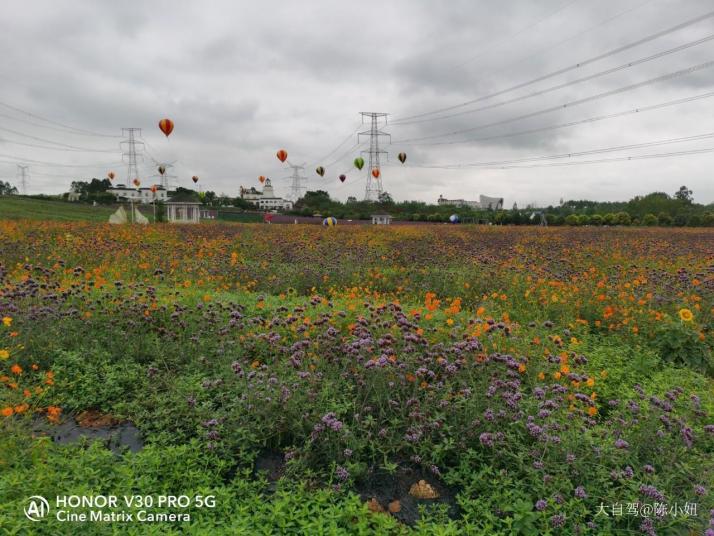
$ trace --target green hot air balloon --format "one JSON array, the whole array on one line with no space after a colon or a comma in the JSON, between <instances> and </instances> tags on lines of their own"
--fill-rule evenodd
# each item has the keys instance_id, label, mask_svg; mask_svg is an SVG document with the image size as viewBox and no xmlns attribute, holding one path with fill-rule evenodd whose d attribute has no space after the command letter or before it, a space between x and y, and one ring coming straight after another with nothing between
<instances>
[{"instance_id":1,"label":"green hot air balloon","mask_svg":"<svg viewBox=\"0 0 714 536\"><path fill-rule=\"evenodd\" d=\"M354 163L355 167L360 170L363 168L364 164L364 159L361 157L357 157L356 159L355 157Z\"/></svg>"},{"instance_id":2,"label":"green hot air balloon","mask_svg":"<svg viewBox=\"0 0 714 536\"><path fill-rule=\"evenodd\" d=\"M321 176L324 176L325 171L324 167L320 166L316 168L316 173Z\"/></svg>"}]
</instances>

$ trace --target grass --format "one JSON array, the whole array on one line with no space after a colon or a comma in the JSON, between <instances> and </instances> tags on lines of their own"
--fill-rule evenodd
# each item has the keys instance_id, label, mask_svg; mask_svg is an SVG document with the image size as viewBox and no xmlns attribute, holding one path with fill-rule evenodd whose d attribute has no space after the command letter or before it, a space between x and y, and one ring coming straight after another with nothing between
<instances>
[{"instance_id":1,"label":"grass","mask_svg":"<svg viewBox=\"0 0 714 536\"><path fill-rule=\"evenodd\" d=\"M13 220L22 219L42 220L107 222L110 215L116 210L117 206L94 206L87 204L45 199L39 199L17 196L0 196L0 217ZM142 207L141 212L151 220L152 214L151 208Z\"/></svg>"}]
</instances>

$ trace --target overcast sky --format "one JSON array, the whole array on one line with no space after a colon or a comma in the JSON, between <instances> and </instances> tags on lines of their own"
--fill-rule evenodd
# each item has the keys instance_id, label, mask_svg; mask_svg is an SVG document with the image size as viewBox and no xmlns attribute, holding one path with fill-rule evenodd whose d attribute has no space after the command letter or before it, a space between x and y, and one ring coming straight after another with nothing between
<instances>
[{"instance_id":1,"label":"overcast sky","mask_svg":"<svg viewBox=\"0 0 714 536\"><path fill-rule=\"evenodd\" d=\"M16 162L30 162L29 194L66 192L73 179L105 176L111 168L124 183L128 175L119 150L121 127L140 127L148 150L139 168L143 186L157 181L154 160L175 162L176 185L191 186L191 175L199 175L201 188L237 196L240 186L259 186L258 175L270 176L279 195L288 195L290 170L274 156L279 148L288 150L290 163L305 164L308 189L326 189L336 199L363 198L367 168L359 173L350 163L363 147L356 147L361 111L389 112L389 160L382 169L383 186L396 200L415 199L433 202L440 196L472 199L481 194L504 197L507 206L557 203L559 199L625 200L654 190L672 193L683 183L692 189L698 202L714 202L714 153L572 166L501 169L416 167L507 161L714 133L714 97L570 127L517 135L523 131L622 112L714 91L714 67L525 119L516 118L714 60L714 40L606 75L512 103L442 119L399 125L404 118L470 101L586 60L714 10L710 0L572 0L328 1L91 2L2 0L0 27L0 102L32 113L33 117L0 105L0 177L16 183ZM650 56L714 34L714 17L566 73L450 112L463 112L509 100ZM714 138L570 158L575 161L714 148ZM161 117L173 118L175 129L168 141L156 126ZM103 135L80 134L42 119ZM318 164L327 168L323 179L313 171ZM396 159L401 150L409 155L405 166ZM337 178L342 172L348 174L344 185ZM468 129L467 134L441 135Z\"/></svg>"}]
</instances>

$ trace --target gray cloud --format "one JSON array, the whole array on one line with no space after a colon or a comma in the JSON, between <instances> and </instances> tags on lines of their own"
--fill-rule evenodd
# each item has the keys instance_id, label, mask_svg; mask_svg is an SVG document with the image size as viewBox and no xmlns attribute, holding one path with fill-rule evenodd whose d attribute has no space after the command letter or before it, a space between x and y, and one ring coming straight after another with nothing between
<instances>
[{"instance_id":1,"label":"gray cloud","mask_svg":"<svg viewBox=\"0 0 714 536\"><path fill-rule=\"evenodd\" d=\"M358 150L346 151L358 140L356 136L323 162L318 161L359 126L359 111L389 111L394 119L458 104L578 62L711 10L708 0L609 0L597 2L557 0L497 2L492 0L412 1L337 3L326 0L198 3L161 1L140 3L47 1L5 2L0 27L2 102L78 128L117 136L127 126L141 127L150 154L161 161L175 161L179 184L189 186L191 174L200 175L202 187L237 196L239 185L255 185L259 174L273 177L279 192L287 195L286 168L273 156L278 148L287 148L291 162L326 165L341 156L322 180L308 168L309 188L326 188L334 197L363 196L365 175L349 167ZM393 138L390 153L406 150L410 165L454 164L506 160L600 148L703 133L713 128L708 122L710 99L646 113L528 135L450 145L400 145L399 140L429 136L497 122L634 83L714 59L714 41L651 62L553 92L481 112L411 125L386 125ZM434 200L440 195L466 198L483 194L504 196L510 204L554 203L563 198L625 199L655 189L672 192L685 182L700 202L714 201L709 171L714 163L713 155L578 166L502 170L469 168L450 170L400 166L394 154L383 170L384 187L397 199ZM42 122L0 107L0 113L23 121L0 117L0 126L50 141L100 149L116 149L116 153L84 153L26 147L10 141L50 144L0 132L0 177L14 180L14 161L28 159L82 166L77 168L31 164L31 192L62 192L76 178L103 176L110 167L123 177L117 138L93 137L31 125ZM626 110L710 91L714 82L714 69L710 69L569 109L434 141L499 135ZM714 33L714 18L575 71L483 102L488 105L613 67ZM619 156L707 147L704 141L602 155ZM155 126L161 117L172 117L177 127L168 141ZM155 167L147 153L141 168L147 182ZM335 177L346 170L349 180L340 184Z\"/></svg>"}]
</instances>

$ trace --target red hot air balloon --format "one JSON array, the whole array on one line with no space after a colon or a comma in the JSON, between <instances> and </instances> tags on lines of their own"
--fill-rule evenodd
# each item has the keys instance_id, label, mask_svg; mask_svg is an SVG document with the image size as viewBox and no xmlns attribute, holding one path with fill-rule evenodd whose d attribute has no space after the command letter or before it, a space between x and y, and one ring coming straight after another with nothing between
<instances>
[{"instance_id":1,"label":"red hot air balloon","mask_svg":"<svg viewBox=\"0 0 714 536\"><path fill-rule=\"evenodd\" d=\"M166 118L159 120L159 127L160 129L165 135L167 137L172 133L174 126L174 125L173 121L167 118Z\"/></svg>"},{"instance_id":2,"label":"red hot air balloon","mask_svg":"<svg viewBox=\"0 0 714 536\"><path fill-rule=\"evenodd\" d=\"M193 182L196 183L198 182L199 178L199 177L194 175L192 178Z\"/></svg>"},{"instance_id":3,"label":"red hot air balloon","mask_svg":"<svg viewBox=\"0 0 714 536\"><path fill-rule=\"evenodd\" d=\"M139 179L137 178L136 177L133 181L134 186L138 189L141 183Z\"/></svg>"},{"instance_id":4,"label":"red hot air balloon","mask_svg":"<svg viewBox=\"0 0 714 536\"><path fill-rule=\"evenodd\" d=\"M288 156L288 154L283 148L276 153L277 158L282 162L285 162Z\"/></svg>"},{"instance_id":5,"label":"red hot air balloon","mask_svg":"<svg viewBox=\"0 0 714 536\"><path fill-rule=\"evenodd\" d=\"M339 180L342 182L344 182L346 179L346 175L342 174L339 176Z\"/></svg>"},{"instance_id":6,"label":"red hot air balloon","mask_svg":"<svg viewBox=\"0 0 714 536\"><path fill-rule=\"evenodd\" d=\"M152 185L151 188L152 193L156 193L157 189L157 186L156 185Z\"/></svg>"},{"instance_id":7,"label":"red hot air balloon","mask_svg":"<svg viewBox=\"0 0 714 536\"><path fill-rule=\"evenodd\" d=\"M374 168L373 170L372 168L372 176L375 178L379 178L380 174L380 170L378 168Z\"/></svg>"},{"instance_id":8,"label":"red hot air balloon","mask_svg":"<svg viewBox=\"0 0 714 536\"><path fill-rule=\"evenodd\" d=\"M107 175L110 181L112 181L114 179L115 175L113 171L109 171Z\"/></svg>"},{"instance_id":9,"label":"red hot air balloon","mask_svg":"<svg viewBox=\"0 0 714 536\"><path fill-rule=\"evenodd\" d=\"M265 182L266 178L266 177L261 175L260 177L259 175L259 180L262 185Z\"/></svg>"},{"instance_id":10,"label":"red hot air balloon","mask_svg":"<svg viewBox=\"0 0 714 536\"><path fill-rule=\"evenodd\" d=\"M406 153L402 152L401 151L398 155L398 158L402 164L404 164L406 160L407 156Z\"/></svg>"}]
</instances>

